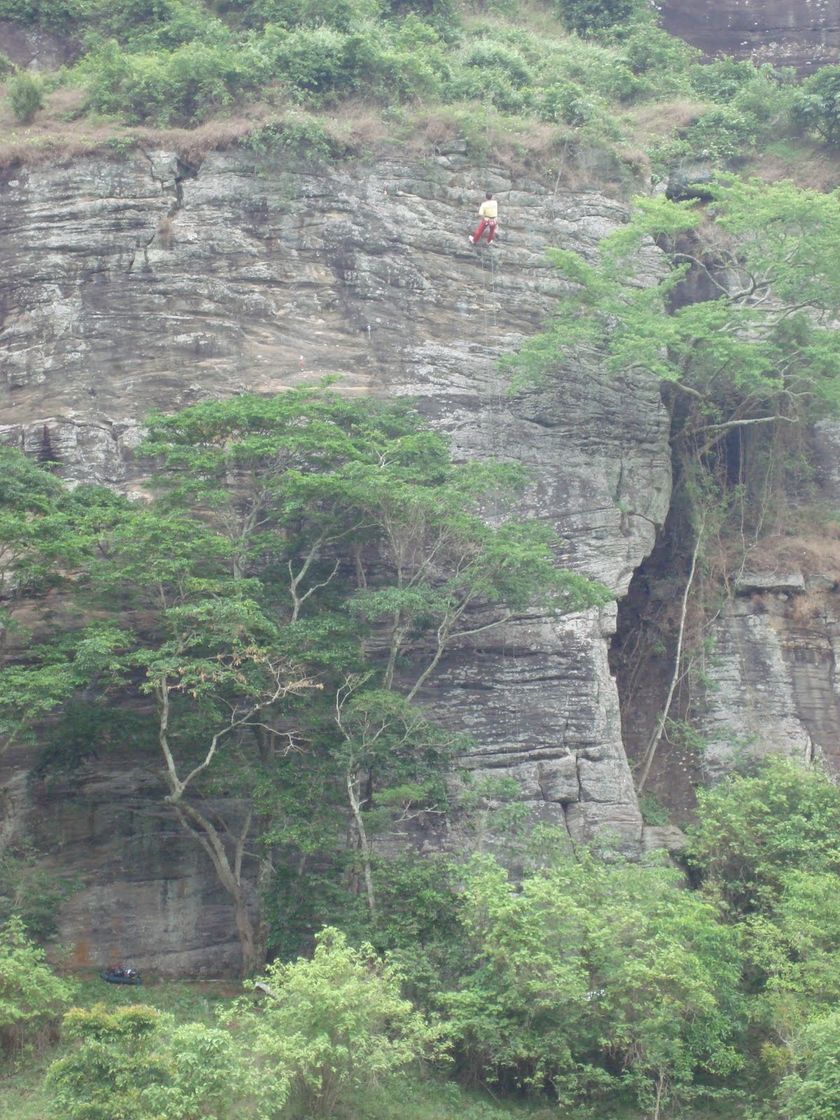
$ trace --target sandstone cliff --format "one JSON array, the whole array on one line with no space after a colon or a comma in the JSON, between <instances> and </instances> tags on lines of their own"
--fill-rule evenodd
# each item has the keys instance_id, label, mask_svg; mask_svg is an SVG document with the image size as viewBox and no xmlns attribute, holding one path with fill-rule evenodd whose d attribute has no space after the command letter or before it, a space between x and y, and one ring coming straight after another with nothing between
<instances>
[{"instance_id":1,"label":"sandstone cliff","mask_svg":"<svg viewBox=\"0 0 840 1120\"><path fill-rule=\"evenodd\" d=\"M623 206L594 191L573 191L494 167L475 172L456 151L413 162L386 153L375 163L328 169L219 153L192 167L167 152L149 152L123 162L100 159L6 173L0 189L0 244L6 265L0 285L3 440L35 453L47 438L67 480L91 479L133 488L132 450L145 413L246 390L264 392L338 373L347 392L412 395L431 422L450 433L458 455L519 459L533 472L527 509L555 526L565 542L561 562L601 579L622 596L666 515L670 490L669 419L650 380L589 380L575 369L561 370L555 385L511 398L496 361L549 314L560 283L543 255L546 245L561 244L591 253L600 238L624 218ZM514 776L537 816L563 823L577 839L609 827L628 851L638 851L642 825L622 744L618 697L606 660L616 612L610 609L573 617L525 617L479 646L450 654L425 698L450 725L469 731L477 745L468 766ZM124 958L171 972L225 971L236 953L223 899L198 854L154 808L154 776L130 759L104 759L64 782L33 790L24 783L21 756L7 761L2 781L15 789L20 816L51 824L35 831L53 860L80 880L61 917L61 939L76 945L78 963ZM466 241L475 208L485 187L500 197L502 234L498 248L476 251ZM653 248L646 267L658 267Z\"/></svg>"}]
</instances>

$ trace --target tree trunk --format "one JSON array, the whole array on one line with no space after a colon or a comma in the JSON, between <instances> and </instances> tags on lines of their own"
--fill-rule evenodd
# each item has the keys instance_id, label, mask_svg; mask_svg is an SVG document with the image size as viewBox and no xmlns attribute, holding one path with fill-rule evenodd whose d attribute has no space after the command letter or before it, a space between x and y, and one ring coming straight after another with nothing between
<instances>
[{"instance_id":1,"label":"tree trunk","mask_svg":"<svg viewBox=\"0 0 840 1120\"><path fill-rule=\"evenodd\" d=\"M361 809L361 802L358 794L359 778L357 772L348 770L346 777L346 787L353 817L359 850L362 862L366 896L369 913L373 916L376 912L376 901L372 873L372 860L370 846Z\"/></svg>"},{"instance_id":2,"label":"tree trunk","mask_svg":"<svg viewBox=\"0 0 840 1120\"><path fill-rule=\"evenodd\" d=\"M263 969L265 963L266 949L264 938L261 934L261 923L255 923L251 917L245 892L240 889L233 897L235 914L235 921L241 949L241 973L244 978L254 975Z\"/></svg>"},{"instance_id":3,"label":"tree trunk","mask_svg":"<svg viewBox=\"0 0 840 1120\"><path fill-rule=\"evenodd\" d=\"M242 875L242 857L248 825L251 819L250 812L244 831L238 839L235 858L232 863L225 846L224 838L210 820L191 804L180 797L176 800L169 799L183 826L201 845L209 857L221 885L233 900L235 923L240 943L242 964L241 968L243 977L251 975L262 968L265 963L267 937L263 921L253 921L249 907L249 891Z\"/></svg>"}]
</instances>

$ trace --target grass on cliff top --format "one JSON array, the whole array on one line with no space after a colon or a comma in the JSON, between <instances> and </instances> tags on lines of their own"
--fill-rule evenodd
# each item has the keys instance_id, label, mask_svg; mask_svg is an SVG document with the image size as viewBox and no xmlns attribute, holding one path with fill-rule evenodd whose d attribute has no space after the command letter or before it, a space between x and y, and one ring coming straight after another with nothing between
<instances>
[{"instance_id":1,"label":"grass on cliff top","mask_svg":"<svg viewBox=\"0 0 840 1120\"><path fill-rule=\"evenodd\" d=\"M115 0L0 0L0 16L52 33L76 49L74 64L38 75L42 105L28 121L18 120L7 95L18 75L0 59L0 137L0 169L23 164L54 163L96 153L125 158L136 147L167 147L195 165L209 152L241 144L287 156L325 161L372 157L386 144L398 144L420 158L459 147L478 169L490 163L551 178L561 166L582 184L630 193L674 163L702 152L718 163L736 162L760 171L769 144L786 144L792 155L769 161L766 174L793 174L800 182L812 170L828 188L840 181L840 160L800 136L789 115L797 84L792 73L728 59L701 66L699 53L656 26L650 8L640 0L633 19L599 36L580 38L564 28L560 0L344 0L340 2L253 0L209 4L204 0L163 0L153 7Z\"/></svg>"}]
</instances>

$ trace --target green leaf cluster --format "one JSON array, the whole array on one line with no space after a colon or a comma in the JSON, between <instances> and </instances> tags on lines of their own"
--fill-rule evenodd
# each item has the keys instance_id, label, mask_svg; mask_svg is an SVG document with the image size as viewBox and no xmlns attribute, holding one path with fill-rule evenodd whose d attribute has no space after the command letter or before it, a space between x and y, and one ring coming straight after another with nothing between
<instances>
[{"instance_id":1,"label":"green leaf cluster","mask_svg":"<svg viewBox=\"0 0 840 1120\"><path fill-rule=\"evenodd\" d=\"M70 1001L74 992L74 983L57 977L46 962L43 950L32 942L20 917L13 915L0 929L0 1053L5 1057L18 1053L28 1045L33 1044L56 1025L63 1009Z\"/></svg>"},{"instance_id":2,"label":"green leaf cluster","mask_svg":"<svg viewBox=\"0 0 840 1120\"><path fill-rule=\"evenodd\" d=\"M142 1004L110 1009L101 1003L91 1008L74 1008L64 1016L63 1032L65 1040L76 1045L51 1065L46 1079L51 1091L52 1115L72 1120L112 1120L115 1116L129 1120L213 1120L231 1115L229 1109L245 1097L247 1090L247 1068L229 1032L197 1023L177 1024L172 1016Z\"/></svg>"}]
</instances>

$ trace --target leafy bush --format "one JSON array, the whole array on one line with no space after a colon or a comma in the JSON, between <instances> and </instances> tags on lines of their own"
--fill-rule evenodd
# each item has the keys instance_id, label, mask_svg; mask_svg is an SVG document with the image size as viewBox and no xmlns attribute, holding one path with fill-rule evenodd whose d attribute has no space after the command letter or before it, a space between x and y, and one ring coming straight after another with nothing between
<instances>
[{"instance_id":1,"label":"leafy bush","mask_svg":"<svg viewBox=\"0 0 840 1120\"><path fill-rule=\"evenodd\" d=\"M594 125L601 135L617 136L617 130L609 115L609 103L603 98L574 82L555 82L543 90L538 100L537 111L542 120L562 122L578 128Z\"/></svg>"},{"instance_id":2,"label":"leafy bush","mask_svg":"<svg viewBox=\"0 0 840 1120\"><path fill-rule=\"evenodd\" d=\"M0 0L0 19L27 24L34 24L53 31L65 31L85 15L85 0Z\"/></svg>"},{"instance_id":3,"label":"leafy bush","mask_svg":"<svg viewBox=\"0 0 840 1120\"><path fill-rule=\"evenodd\" d=\"M782 893L784 876L794 870L817 872L840 872L840 790L824 773L778 758L767 762L755 775L734 776L713 789L700 792L698 822L690 831L686 856L702 878L716 887L736 913L769 912Z\"/></svg>"},{"instance_id":4,"label":"leafy bush","mask_svg":"<svg viewBox=\"0 0 840 1120\"><path fill-rule=\"evenodd\" d=\"M262 1078L262 1091L276 1106L286 1101L285 1113L292 1117L331 1116L357 1092L425 1057L442 1052L442 1029L429 1024L400 994L400 977L393 967L381 961L368 945L355 950L348 945L344 933L326 928L318 937L314 958L270 966L262 982L270 993L258 1006L245 999L237 1004L236 1020Z\"/></svg>"},{"instance_id":5,"label":"leafy bush","mask_svg":"<svg viewBox=\"0 0 840 1120\"><path fill-rule=\"evenodd\" d=\"M9 81L7 88L7 96L16 119L21 123L29 123L43 106L43 87L41 81L27 71L20 71Z\"/></svg>"},{"instance_id":6,"label":"leafy bush","mask_svg":"<svg viewBox=\"0 0 840 1120\"><path fill-rule=\"evenodd\" d=\"M347 52L348 36L328 26L297 28L290 32L279 32L272 28L268 29L263 50L267 49L274 77L282 80L295 90L308 94L323 95L350 86L352 78L352 68L348 68Z\"/></svg>"},{"instance_id":7,"label":"leafy bush","mask_svg":"<svg viewBox=\"0 0 840 1120\"><path fill-rule=\"evenodd\" d=\"M142 1004L112 1009L100 1003L89 1009L74 1008L64 1016L64 1037L77 1047L51 1065L46 1080L52 1091L52 1111L63 1120L102 1120L119 1117L125 1120L180 1120L211 1119L230 1116L230 1106L245 1089L246 1066L236 1053L229 1032L194 1023L176 1026L174 1017Z\"/></svg>"},{"instance_id":8,"label":"leafy bush","mask_svg":"<svg viewBox=\"0 0 840 1120\"><path fill-rule=\"evenodd\" d=\"M291 153L299 157L311 157L317 159L338 158L347 152L325 126L324 122L316 117L300 115L287 117L283 120L265 125L249 134L245 142L247 147L260 154L283 152Z\"/></svg>"},{"instance_id":9,"label":"leafy bush","mask_svg":"<svg viewBox=\"0 0 840 1120\"><path fill-rule=\"evenodd\" d=\"M46 963L43 951L32 943L20 918L14 915L0 930L0 1052L6 1055L15 1053L28 1044L35 1044L53 1028L61 1013L72 997L74 988L71 983L56 976Z\"/></svg>"},{"instance_id":10,"label":"leafy bush","mask_svg":"<svg viewBox=\"0 0 840 1120\"><path fill-rule=\"evenodd\" d=\"M491 38L483 36L469 43L457 57L457 65L447 89L447 98L453 100L475 100L506 112L517 113L528 107L531 101L534 72L518 47L505 41L505 36Z\"/></svg>"},{"instance_id":11,"label":"leafy bush","mask_svg":"<svg viewBox=\"0 0 840 1120\"><path fill-rule=\"evenodd\" d=\"M301 27L327 26L348 33L359 24L380 18L383 6L380 0L225 0L215 9L235 17L237 23L247 28L263 28L269 24L289 30Z\"/></svg>"},{"instance_id":12,"label":"leafy bush","mask_svg":"<svg viewBox=\"0 0 840 1120\"><path fill-rule=\"evenodd\" d=\"M725 57L716 61L693 66L690 76L693 88L698 95L709 100L725 103L729 103L743 87L755 78L757 70L754 64L746 60L737 60L731 57Z\"/></svg>"},{"instance_id":13,"label":"leafy bush","mask_svg":"<svg viewBox=\"0 0 840 1120\"><path fill-rule=\"evenodd\" d=\"M650 11L648 0L555 0L559 15L568 29L584 36L589 35L601 30L629 22L634 17Z\"/></svg>"},{"instance_id":14,"label":"leafy bush","mask_svg":"<svg viewBox=\"0 0 840 1120\"><path fill-rule=\"evenodd\" d=\"M828 144L835 145L840 143L840 65L824 66L804 81L794 104L795 118L800 124L814 132Z\"/></svg>"},{"instance_id":15,"label":"leafy bush","mask_svg":"<svg viewBox=\"0 0 840 1120\"><path fill-rule=\"evenodd\" d=\"M666 93L685 89L688 84L687 72L691 63L695 62L700 52L682 40L651 24L633 28L619 43L620 56L634 74L648 76L648 87L653 92Z\"/></svg>"},{"instance_id":16,"label":"leafy bush","mask_svg":"<svg viewBox=\"0 0 840 1120\"><path fill-rule=\"evenodd\" d=\"M840 1114L840 1010L810 1022L794 1042L794 1070L782 1081L778 1095L778 1102L786 1120L827 1120Z\"/></svg>"},{"instance_id":17,"label":"leafy bush","mask_svg":"<svg viewBox=\"0 0 840 1120\"><path fill-rule=\"evenodd\" d=\"M756 119L734 107L720 106L701 115L684 135L686 141L695 155L702 155L715 161L725 161L744 155L754 146L758 131Z\"/></svg>"},{"instance_id":18,"label":"leafy bush","mask_svg":"<svg viewBox=\"0 0 840 1120\"><path fill-rule=\"evenodd\" d=\"M252 52L191 42L173 51L150 54L131 54L123 51L113 40L98 53L88 57L79 67L88 89L88 105L97 111L121 115L131 122L151 121L161 125L194 123L216 109L229 105L236 95L255 87L266 72Z\"/></svg>"},{"instance_id":19,"label":"leafy bush","mask_svg":"<svg viewBox=\"0 0 840 1120\"><path fill-rule=\"evenodd\" d=\"M654 148L652 155L653 162L658 169L666 171L678 164L701 160L721 164L747 155L754 148L760 133L760 123L753 114L740 111L737 107L720 105L704 112L688 127L682 130L678 136L668 138Z\"/></svg>"},{"instance_id":20,"label":"leafy bush","mask_svg":"<svg viewBox=\"0 0 840 1120\"><path fill-rule=\"evenodd\" d=\"M567 1106L591 1092L631 1090L643 1105L656 1097L663 1107L690 1090L697 1071L724 1075L739 1065L732 1045L739 1012L739 962L737 937L720 922L716 907L682 888L677 874L667 868L610 864L580 852L576 860L560 854L517 886L495 862L476 861L466 873L463 923L466 959L470 962L455 990L443 995L464 1072L507 1086L542 1091L547 1087Z\"/></svg>"}]
</instances>

